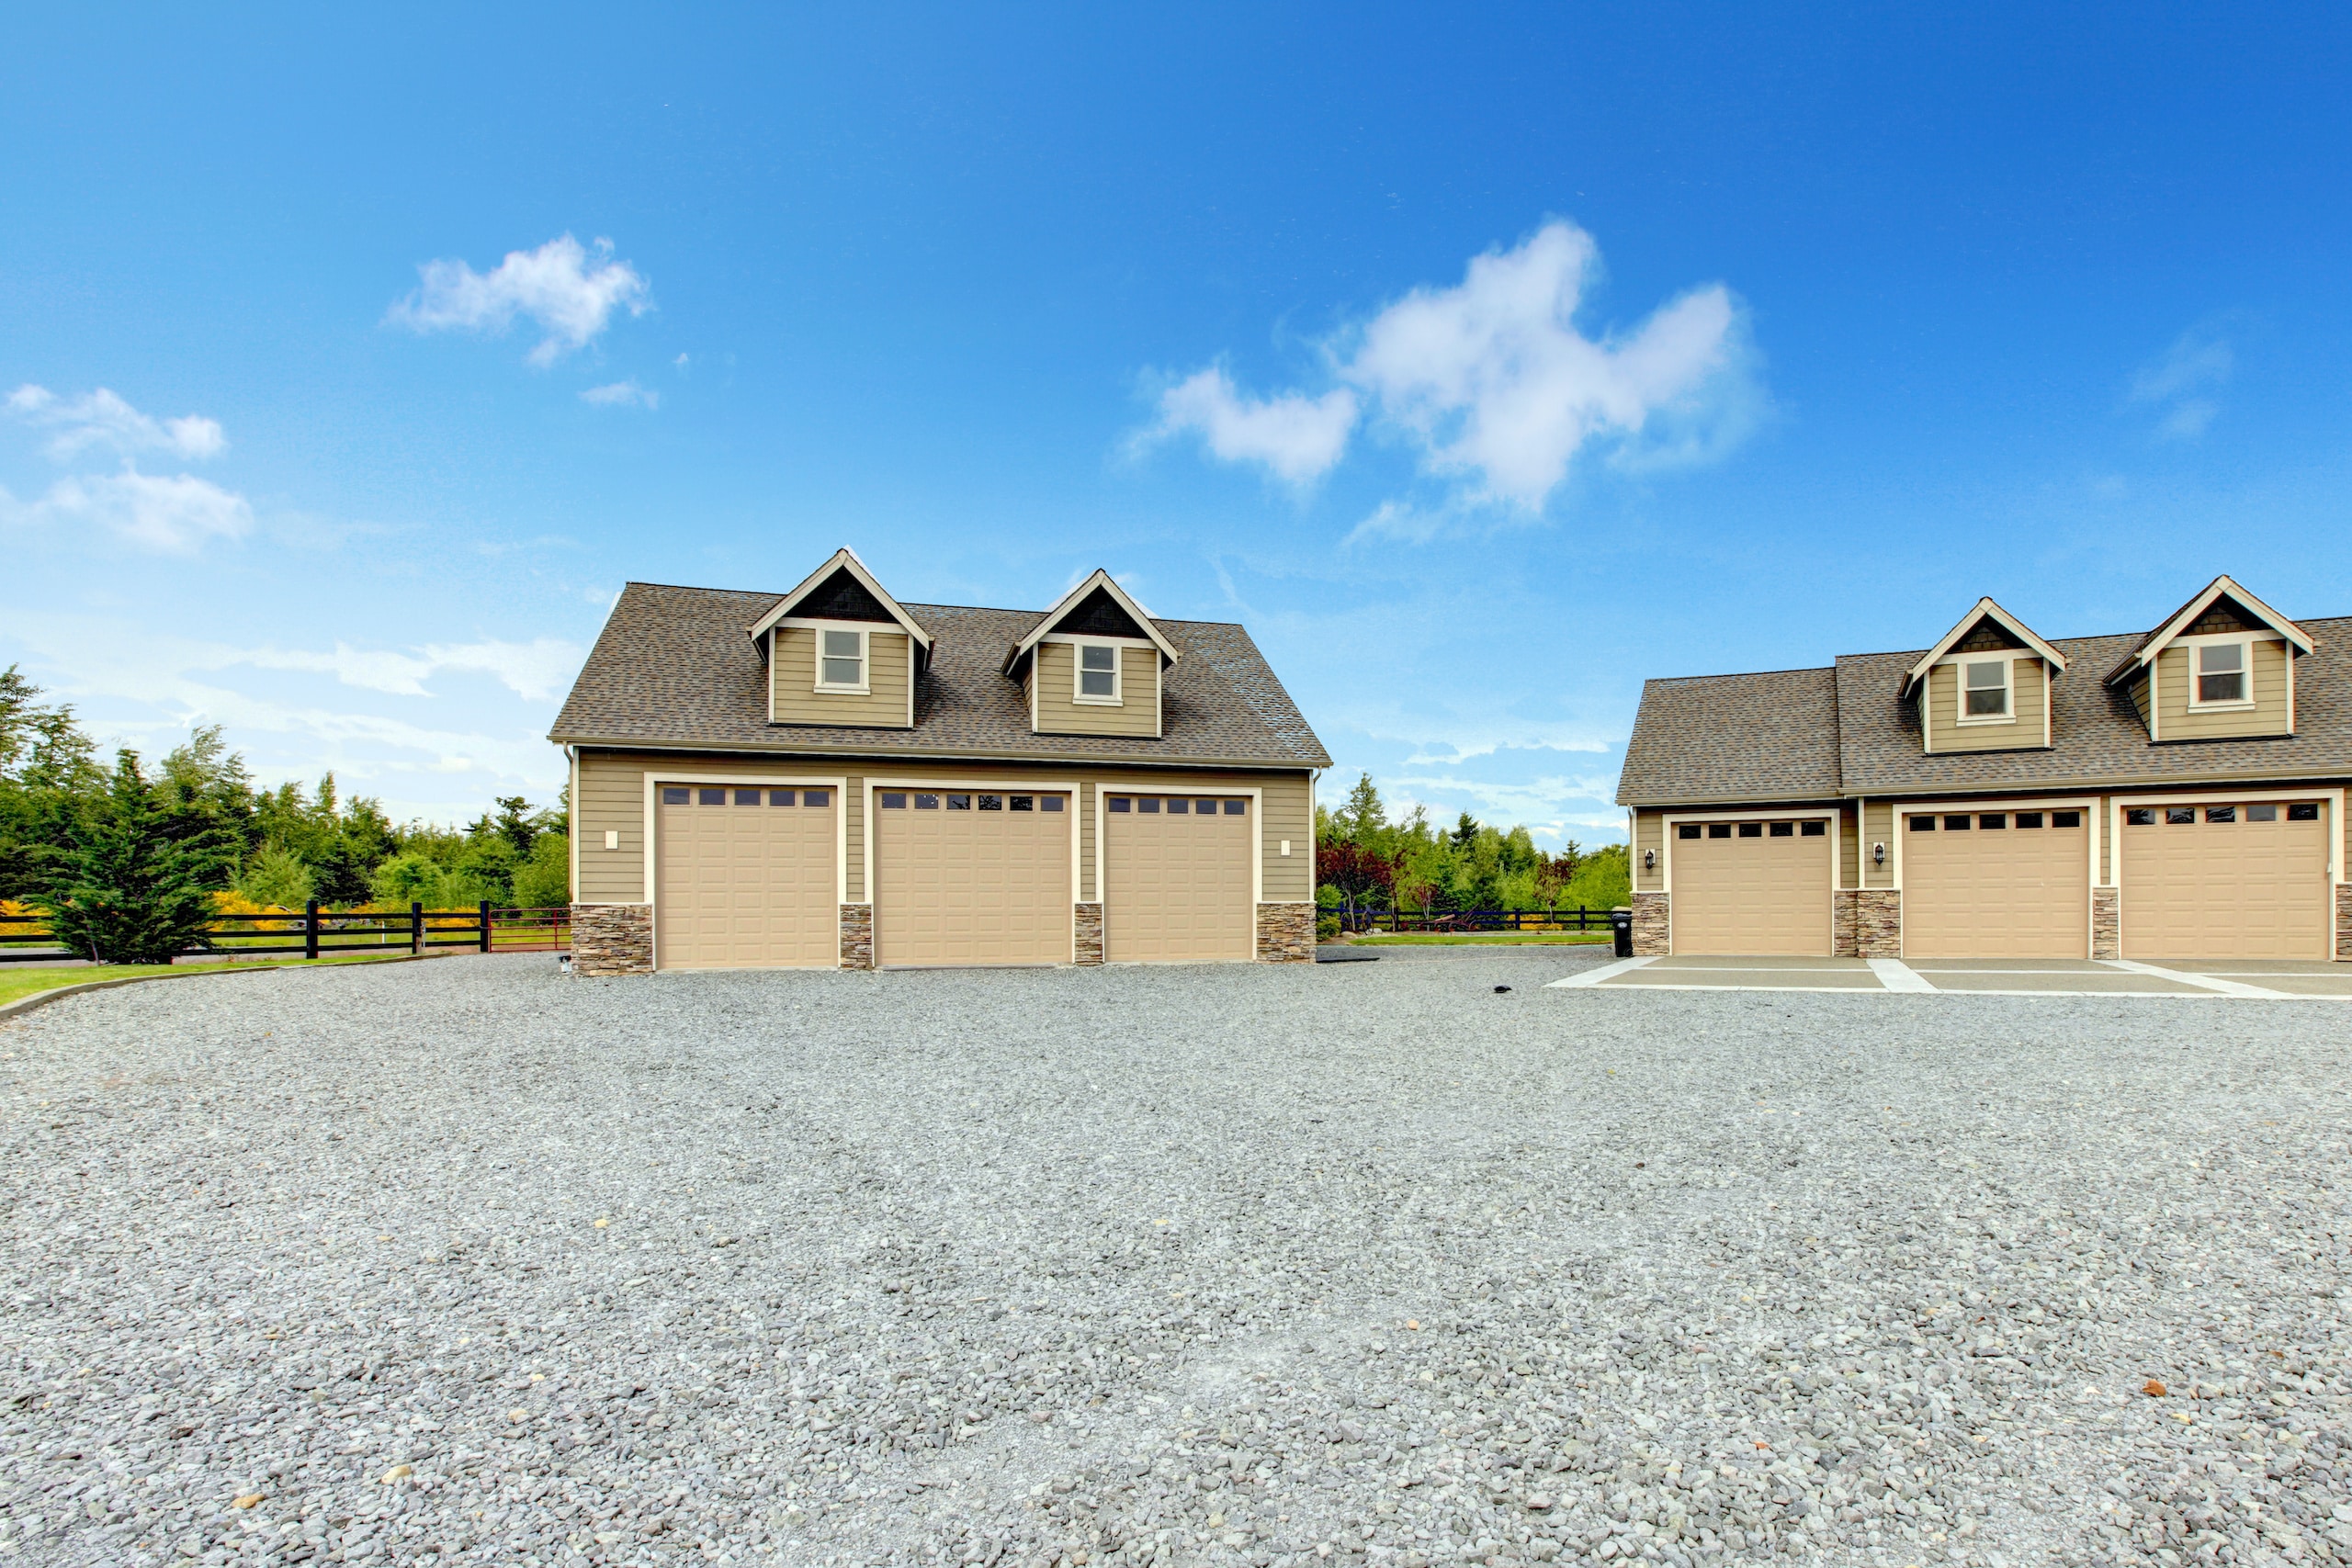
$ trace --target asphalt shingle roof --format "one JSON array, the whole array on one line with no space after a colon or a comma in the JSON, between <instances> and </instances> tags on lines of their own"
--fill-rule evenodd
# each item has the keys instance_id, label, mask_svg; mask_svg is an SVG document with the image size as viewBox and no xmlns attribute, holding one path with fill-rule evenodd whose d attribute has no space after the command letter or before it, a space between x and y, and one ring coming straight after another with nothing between
<instances>
[{"instance_id":1,"label":"asphalt shingle roof","mask_svg":"<svg viewBox=\"0 0 2352 1568\"><path fill-rule=\"evenodd\" d=\"M2102 684L2098 675L2139 648L2144 634L2051 639L2072 663L2052 684L2052 748L1992 752L1925 754L1916 705L1903 700L1904 679L1922 650L1841 656L1830 669L1652 681L1646 684L1616 796L1621 806L2046 787L2106 787L2130 784L2352 775L2352 616L2299 622L2317 644L2296 666L2296 736L2268 739L2152 743L2126 692Z\"/></svg>"},{"instance_id":2,"label":"asphalt shingle roof","mask_svg":"<svg viewBox=\"0 0 2352 1568\"><path fill-rule=\"evenodd\" d=\"M1243 627L1227 623L1155 621L1182 656L1164 674L1162 739L1034 735L1021 685L1001 671L1006 654L1046 613L910 604L902 606L933 639L933 658L917 682L913 729L768 724L764 666L746 629L782 595L634 583L626 586L549 733L557 743L975 756L1019 754L1151 762L1211 762L1319 768L1330 765L1328 754Z\"/></svg>"}]
</instances>

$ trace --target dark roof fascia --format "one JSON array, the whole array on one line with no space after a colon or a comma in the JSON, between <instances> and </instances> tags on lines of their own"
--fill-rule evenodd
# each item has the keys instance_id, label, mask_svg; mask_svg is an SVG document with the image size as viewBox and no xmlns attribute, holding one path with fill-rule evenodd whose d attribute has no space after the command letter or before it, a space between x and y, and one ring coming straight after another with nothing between
<instances>
[{"instance_id":1,"label":"dark roof fascia","mask_svg":"<svg viewBox=\"0 0 2352 1568\"><path fill-rule=\"evenodd\" d=\"M555 744L590 750L690 755L782 756L820 757L830 761L863 761L881 765L915 761L929 762L988 761L992 763L1043 764L1131 769L1178 768L1193 771L1317 773L1321 766L1293 760L1206 758L1194 756L1163 758L1046 751L995 751L967 749L904 748L877 751L782 741L771 745L736 744L700 746L686 743L552 734L548 738Z\"/></svg>"},{"instance_id":2,"label":"dark roof fascia","mask_svg":"<svg viewBox=\"0 0 2352 1568\"><path fill-rule=\"evenodd\" d=\"M1712 796L1686 796L1643 800L1621 799L1615 804L1632 810L1672 810L1683 808L1733 808L1763 810L1803 809L1838 806L1852 798L1845 795L1762 796L1731 795Z\"/></svg>"}]
</instances>

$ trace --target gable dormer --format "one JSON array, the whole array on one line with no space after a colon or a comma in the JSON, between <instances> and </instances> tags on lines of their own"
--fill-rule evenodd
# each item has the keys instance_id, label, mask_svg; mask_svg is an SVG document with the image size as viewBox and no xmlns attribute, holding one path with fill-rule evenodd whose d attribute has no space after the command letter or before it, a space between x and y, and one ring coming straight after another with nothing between
<instances>
[{"instance_id":1,"label":"gable dormer","mask_svg":"<svg viewBox=\"0 0 2352 1568\"><path fill-rule=\"evenodd\" d=\"M2106 685L2129 694L2154 742L2278 737L2294 734L2296 662L2315 646L2303 630L2223 574L2154 630L2106 678Z\"/></svg>"},{"instance_id":2,"label":"gable dormer","mask_svg":"<svg viewBox=\"0 0 2352 1568\"><path fill-rule=\"evenodd\" d=\"M1098 570L1053 606L1007 656L1003 673L1022 683L1035 733L1159 738L1163 734L1162 676L1177 660L1179 652L1145 611L1105 571Z\"/></svg>"},{"instance_id":3,"label":"gable dormer","mask_svg":"<svg viewBox=\"0 0 2352 1568\"><path fill-rule=\"evenodd\" d=\"M845 547L781 600L748 629L767 664L770 724L910 728L914 722L914 686L931 651L931 637Z\"/></svg>"},{"instance_id":4,"label":"gable dormer","mask_svg":"<svg viewBox=\"0 0 2352 1568\"><path fill-rule=\"evenodd\" d=\"M1906 672L1904 695L1918 708L1924 750L1930 754L2050 748L2052 744L2051 683L2069 662L2064 655L1987 597L1981 600Z\"/></svg>"}]
</instances>

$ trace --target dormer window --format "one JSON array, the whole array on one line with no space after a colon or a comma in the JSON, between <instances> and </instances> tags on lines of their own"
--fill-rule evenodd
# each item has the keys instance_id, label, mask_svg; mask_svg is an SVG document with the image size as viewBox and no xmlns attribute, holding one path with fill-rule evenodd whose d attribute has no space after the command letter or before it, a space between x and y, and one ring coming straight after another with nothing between
<instances>
[{"instance_id":1,"label":"dormer window","mask_svg":"<svg viewBox=\"0 0 2352 1568\"><path fill-rule=\"evenodd\" d=\"M1973 660L1962 663L1964 697L1965 703L1962 723L2007 720L2012 715L2013 660L2005 657L1997 660Z\"/></svg>"},{"instance_id":2,"label":"dormer window","mask_svg":"<svg viewBox=\"0 0 2352 1568\"><path fill-rule=\"evenodd\" d=\"M2191 708L2252 706L2252 698L2248 687L2248 644L2242 640L2194 644L2195 681Z\"/></svg>"},{"instance_id":3,"label":"dormer window","mask_svg":"<svg viewBox=\"0 0 2352 1568\"><path fill-rule=\"evenodd\" d=\"M825 628L820 631L821 652L816 690L830 692L865 693L868 689L867 634L865 630Z\"/></svg>"},{"instance_id":4,"label":"dormer window","mask_svg":"<svg viewBox=\"0 0 2352 1568\"><path fill-rule=\"evenodd\" d=\"M1077 648L1079 665L1079 687L1074 699L1080 703L1118 705L1122 700L1120 686L1120 649L1111 644L1080 643Z\"/></svg>"}]
</instances>

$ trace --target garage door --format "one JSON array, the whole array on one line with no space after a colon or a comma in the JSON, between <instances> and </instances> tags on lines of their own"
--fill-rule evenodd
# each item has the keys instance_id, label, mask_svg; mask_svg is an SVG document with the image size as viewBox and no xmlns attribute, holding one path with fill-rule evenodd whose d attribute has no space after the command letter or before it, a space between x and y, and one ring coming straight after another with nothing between
<instances>
[{"instance_id":1,"label":"garage door","mask_svg":"<svg viewBox=\"0 0 2352 1568\"><path fill-rule=\"evenodd\" d=\"M942 791L877 791L875 821L876 962L886 966L1043 964L1067 963L1073 957L1072 813L1067 793Z\"/></svg>"},{"instance_id":2,"label":"garage door","mask_svg":"<svg viewBox=\"0 0 2352 1568\"><path fill-rule=\"evenodd\" d=\"M1669 902L1672 952L1679 954L1826 956L1831 953L1831 841L1825 820L1678 824L1670 850L1671 897Z\"/></svg>"},{"instance_id":3,"label":"garage door","mask_svg":"<svg viewBox=\"0 0 2352 1568\"><path fill-rule=\"evenodd\" d=\"M1104 861L1104 957L1109 962L1182 962L1246 961L1254 957L1256 824L1252 800L1246 796L1111 794L1106 798Z\"/></svg>"},{"instance_id":4,"label":"garage door","mask_svg":"<svg viewBox=\"0 0 2352 1568\"><path fill-rule=\"evenodd\" d=\"M835 791L741 786L657 785L657 967L667 968L835 966L839 959L838 796Z\"/></svg>"},{"instance_id":5,"label":"garage door","mask_svg":"<svg viewBox=\"0 0 2352 1568\"><path fill-rule=\"evenodd\" d=\"M1921 813L1907 816L1903 844L1903 952L1908 957L2045 957L2083 959L2088 957L2089 831L2083 810Z\"/></svg>"},{"instance_id":6,"label":"garage door","mask_svg":"<svg viewBox=\"0 0 2352 1568\"><path fill-rule=\"evenodd\" d=\"M2148 960L2231 958L2327 959L2330 886L2325 812L2317 802L2128 808L2120 833L2122 951L2126 957Z\"/></svg>"}]
</instances>

